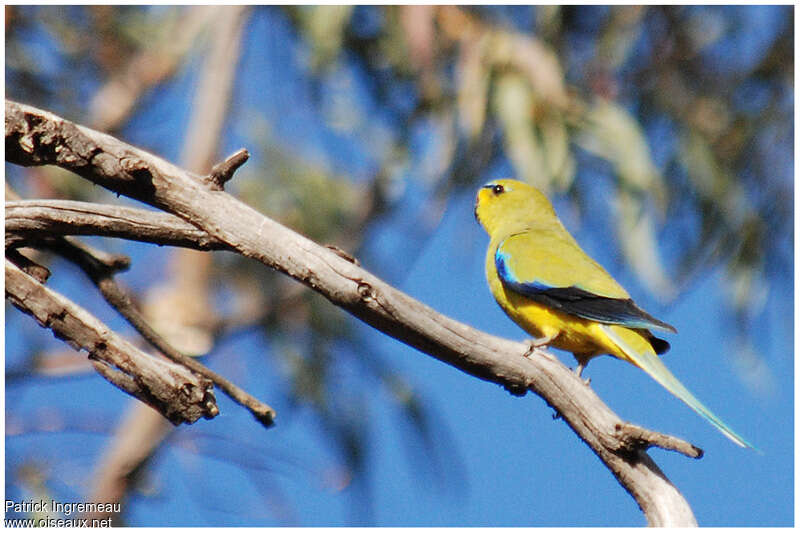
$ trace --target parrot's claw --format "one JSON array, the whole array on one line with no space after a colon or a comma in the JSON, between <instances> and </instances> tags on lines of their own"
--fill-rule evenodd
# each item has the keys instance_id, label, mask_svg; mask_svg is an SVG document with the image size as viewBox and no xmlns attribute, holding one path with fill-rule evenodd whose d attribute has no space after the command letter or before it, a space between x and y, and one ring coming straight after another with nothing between
<instances>
[{"instance_id":1,"label":"parrot's claw","mask_svg":"<svg viewBox=\"0 0 800 533\"><path fill-rule=\"evenodd\" d=\"M551 336L549 337L545 337L534 339L528 339L525 343L529 346L524 354L524 357L529 358L533 355L536 349L549 344L555 337ZM552 361L556 361L556 359L553 355L548 352L542 351L540 353Z\"/></svg>"},{"instance_id":2,"label":"parrot's claw","mask_svg":"<svg viewBox=\"0 0 800 533\"><path fill-rule=\"evenodd\" d=\"M533 348L540 347L548 345L555 339L556 335L551 335L532 339L528 339L532 349Z\"/></svg>"},{"instance_id":3,"label":"parrot's claw","mask_svg":"<svg viewBox=\"0 0 800 533\"><path fill-rule=\"evenodd\" d=\"M579 360L578 365L575 371L578 377L581 378L582 374L582 372L585 368L588 362L588 360ZM582 380L586 386L590 386L591 378L587 378Z\"/></svg>"}]
</instances>

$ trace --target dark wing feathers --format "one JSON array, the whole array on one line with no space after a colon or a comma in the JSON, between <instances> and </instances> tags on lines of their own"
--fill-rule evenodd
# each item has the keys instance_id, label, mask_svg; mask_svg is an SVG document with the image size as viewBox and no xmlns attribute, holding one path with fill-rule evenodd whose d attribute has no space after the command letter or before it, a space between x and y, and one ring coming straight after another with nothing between
<instances>
[{"instance_id":1,"label":"dark wing feathers","mask_svg":"<svg viewBox=\"0 0 800 533\"><path fill-rule=\"evenodd\" d=\"M519 282L508 269L502 253L495 256L498 275L506 287L539 303L560 311L583 318L607 324L614 324L643 329L651 328L676 332L674 327L657 319L640 308L629 298L625 299L613 298L598 295L574 286L566 287L549 287L538 281ZM657 352L662 346L657 342L653 345ZM670 346L665 341L657 340L665 344L664 351Z\"/></svg>"}]
</instances>

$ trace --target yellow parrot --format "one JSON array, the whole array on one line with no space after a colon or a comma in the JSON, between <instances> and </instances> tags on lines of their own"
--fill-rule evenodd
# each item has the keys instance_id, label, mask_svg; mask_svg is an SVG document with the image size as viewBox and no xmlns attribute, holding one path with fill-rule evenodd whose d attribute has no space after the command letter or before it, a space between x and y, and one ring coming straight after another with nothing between
<instances>
[{"instance_id":1,"label":"yellow parrot","mask_svg":"<svg viewBox=\"0 0 800 533\"><path fill-rule=\"evenodd\" d=\"M690 393L657 357L669 349L669 343L653 335L650 329L677 333L674 327L653 317L637 306L626 291L597 263L586 254L563 226L546 196L530 185L516 180L502 179L489 182L478 191L474 215L491 237L486 260L486 274L491 291L500 306L517 324L534 337L533 346L550 346L572 352L577 359L579 376L590 359L601 354L609 354L637 366L740 446L754 448L750 443L732 430Z\"/></svg>"}]
</instances>

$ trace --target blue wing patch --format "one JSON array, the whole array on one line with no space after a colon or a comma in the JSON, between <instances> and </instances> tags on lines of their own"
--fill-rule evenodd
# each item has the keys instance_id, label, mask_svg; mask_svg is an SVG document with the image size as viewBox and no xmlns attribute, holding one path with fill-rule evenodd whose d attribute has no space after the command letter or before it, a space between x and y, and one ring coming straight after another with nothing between
<instances>
[{"instance_id":1,"label":"blue wing patch","mask_svg":"<svg viewBox=\"0 0 800 533\"><path fill-rule=\"evenodd\" d=\"M611 298L598 295L575 286L563 287L552 287L539 280L520 280L510 267L507 254L499 249L495 255L495 264L498 275L505 287L545 306L586 319L608 324L622 325L628 327L645 329L650 328L673 332L677 332L674 327L650 315L636 305L631 298L625 299Z\"/></svg>"}]
</instances>

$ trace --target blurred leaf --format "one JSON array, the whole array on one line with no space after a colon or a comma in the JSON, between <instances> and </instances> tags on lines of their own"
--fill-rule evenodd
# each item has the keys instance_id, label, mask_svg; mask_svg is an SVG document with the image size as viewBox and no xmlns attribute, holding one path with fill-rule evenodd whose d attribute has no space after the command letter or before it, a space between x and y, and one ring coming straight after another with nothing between
<instances>
[{"instance_id":1,"label":"blurred leaf","mask_svg":"<svg viewBox=\"0 0 800 533\"><path fill-rule=\"evenodd\" d=\"M675 286L665 273L660 257L653 218L641 200L641 195L636 194L625 188L620 188L614 204L617 212L617 237L626 260L642 282L654 293L663 299L670 300L676 296Z\"/></svg>"},{"instance_id":2,"label":"blurred leaf","mask_svg":"<svg viewBox=\"0 0 800 533\"><path fill-rule=\"evenodd\" d=\"M345 30L353 9L353 5L319 5L317 6L302 6L298 8L299 18L301 26L312 47L311 62L311 70L316 71L332 62L340 53L342 46Z\"/></svg>"},{"instance_id":3,"label":"blurred leaf","mask_svg":"<svg viewBox=\"0 0 800 533\"><path fill-rule=\"evenodd\" d=\"M561 6L555 5L537 5L536 12L536 34L541 35L543 39L550 41L554 40L562 31L562 10Z\"/></svg>"},{"instance_id":4,"label":"blurred leaf","mask_svg":"<svg viewBox=\"0 0 800 533\"><path fill-rule=\"evenodd\" d=\"M735 309L752 317L760 312L766 300L766 289L763 285L763 261L764 221L754 209L741 182L719 165L710 146L702 135L692 132L681 137L679 156L688 177L698 194L710 208L710 212L701 211L702 218L715 220L722 243L727 248L722 251L727 260L727 277L731 301Z\"/></svg>"},{"instance_id":5,"label":"blurred leaf","mask_svg":"<svg viewBox=\"0 0 800 533\"><path fill-rule=\"evenodd\" d=\"M727 278L729 282L731 299L735 309L745 322L750 322L762 311L767 301L768 290L763 279L764 271L764 224L761 218L753 213L736 230L736 238L734 249L727 271Z\"/></svg>"},{"instance_id":6,"label":"blurred leaf","mask_svg":"<svg viewBox=\"0 0 800 533\"><path fill-rule=\"evenodd\" d=\"M679 160L686 170L689 179L698 195L709 200L717 209L730 226L738 226L751 214L751 208L742 188L733 175L721 168L709 145L703 136L691 130L680 137L679 152Z\"/></svg>"},{"instance_id":7,"label":"blurred leaf","mask_svg":"<svg viewBox=\"0 0 800 533\"><path fill-rule=\"evenodd\" d=\"M575 167L569 147L569 136L562 114L544 102L538 100L524 77L511 71L497 76L492 97L493 109L503 128L506 151L513 164L517 177L534 185L546 193L554 189L566 190L573 180Z\"/></svg>"},{"instance_id":8,"label":"blurred leaf","mask_svg":"<svg viewBox=\"0 0 800 533\"><path fill-rule=\"evenodd\" d=\"M567 94L564 84L564 74L556 54L545 44L533 37L500 30L492 32L492 41L489 47L491 54L491 61L494 67L510 66L526 78L538 98L542 99L547 104L563 109L567 104Z\"/></svg>"},{"instance_id":9,"label":"blurred leaf","mask_svg":"<svg viewBox=\"0 0 800 533\"><path fill-rule=\"evenodd\" d=\"M761 277L761 270L752 265L734 264L727 269L727 280L729 284L729 294L735 309L746 316L752 317L760 313L764 306L767 300L767 290L764 286Z\"/></svg>"},{"instance_id":10,"label":"blurred leaf","mask_svg":"<svg viewBox=\"0 0 800 533\"><path fill-rule=\"evenodd\" d=\"M478 136L483 128L486 117L490 73L484 59L491 39L486 35L481 35L474 38L462 39L459 49L460 53L457 60L458 80L457 105L459 112L461 130L465 132L470 141L474 141Z\"/></svg>"},{"instance_id":11,"label":"blurred leaf","mask_svg":"<svg viewBox=\"0 0 800 533\"><path fill-rule=\"evenodd\" d=\"M646 12L647 6L632 6L621 5L610 7L610 15L597 44L597 56L603 63L605 67L611 70L617 70L626 62L643 28L641 22Z\"/></svg>"},{"instance_id":12,"label":"blurred leaf","mask_svg":"<svg viewBox=\"0 0 800 533\"><path fill-rule=\"evenodd\" d=\"M326 386L327 365L322 365L320 360L305 356L301 348L290 342L282 342L280 346L275 352L283 361L283 368L287 372L291 387L290 401L302 404L310 404L324 413L327 411Z\"/></svg>"},{"instance_id":13,"label":"blurred leaf","mask_svg":"<svg viewBox=\"0 0 800 533\"><path fill-rule=\"evenodd\" d=\"M349 228L364 215L365 204L370 200L368 189L345 177L334 174L324 165L305 157L288 147L282 146L273 139L270 124L253 117L250 126L261 141L265 164L257 168L253 166L245 168L240 183L242 195L270 216L313 240L326 244L337 244L339 235L343 228Z\"/></svg>"},{"instance_id":14,"label":"blurred leaf","mask_svg":"<svg viewBox=\"0 0 800 533\"><path fill-rule=\"evenodd\" d=\"M551 182L555 188L561 191L567 190L572 184L575 173L575 162L570 149L570 139L564 118L561 112L551 107L536 105L541 108L537 114L537 126L546 160Z\"/></svg>"},{"instance_id":15,"label":"blurred leaf","mask_svg":"<svg viewBox=\"0 0 800 533\"><path fill-rule=\"evenodd\" d=\"M384 68L391 66L400 77L412 76L418 73L416 64L411 57L410 43L402 21L402 11L398 6L383 9L382 14L385 20L384 25L385 30L380 36L376 55L379 60L379 67Z\"/></svg>"},{"instance_id":16,"label":"blurred leaf","mask_svg":"<svg viewBox=\"0 0 800 533\"><path fill-rule=\"evenodd\" d=\"M435 6L425 5L407 5L398 7L400 20L405 36L409 53L409 61L425 76L431 75L434 67L435 43L435 29L434 24Z\"/></svg>"},{"instance_id":17,"label":"blurred leaf","mask_svg":"<svg viewBox=\"0 0 800 533\"><path fill-rule=\"evenodd\" d=\"M533 93L526 79L520 75L509 72L497 76L493 93L493 108L503 128L506 151L513 164L518 179L531 183L547 194L551 188L545 156L534 132L534 126L532 118Z\"/></svg>"},{"instance_id":18,"label":"blurred leaf","mask_svg":"<svg viewBox=\"0 0 800 533\"><path fill-rule=\"evenodd\" d=\"M719 40L724 34L727 28L728 23L722 11L715 9L709 9L708 6L699 6L699 8L690 10L690 14L685 21L685 30L690 42L692 52L696 53L713 44Z\"/></svg>"},{"instance_id":19,"label":"blurred leaf","mask_svg":"<svg viewBox=\"0 0 800 533\"><path fill-rule=\"evenodd\" d=\"M44 465L29 461L27 461L16 471L16 476L22 486L28 494L26 501L39 502L44 502L49 505L40 506L37 508L33 508L27 513L21 513L25 516L35 521L60 518L60 516L49 503L57 500L47 484L52 475L51 468Z\"/></svg>"},{"instance_id":20,"label":"blurred leaf","mask_svg":"<svg viewBox=\"0 0 800 533\"><path fill-rule=\"evenodd\" d=\"M738 128L732 128L732 118L726 106L719 98L711 97L698 97L694 101L689 111L688 120L690 127L703 134L705 138L712 142L722 135L726 136L725 143L732 146L735 151L743 142L743 132Z\"/></svg>"},{"instance_id":21,"label":"blurred leaf","mask_svg":"<svg viewBox=\"0 0 800 533\"><path fill-rule=\"evenodd\" d=\"M640 192L653 199L660 212L664 212L667 200L666 189L661 176L652 160L646 138L639 124L626 110L616 103L598 98L586 111L578 125L579 130L575 140L582 148L608 161L613 166L621 185Z\"/></svg>"}]
</instances>

